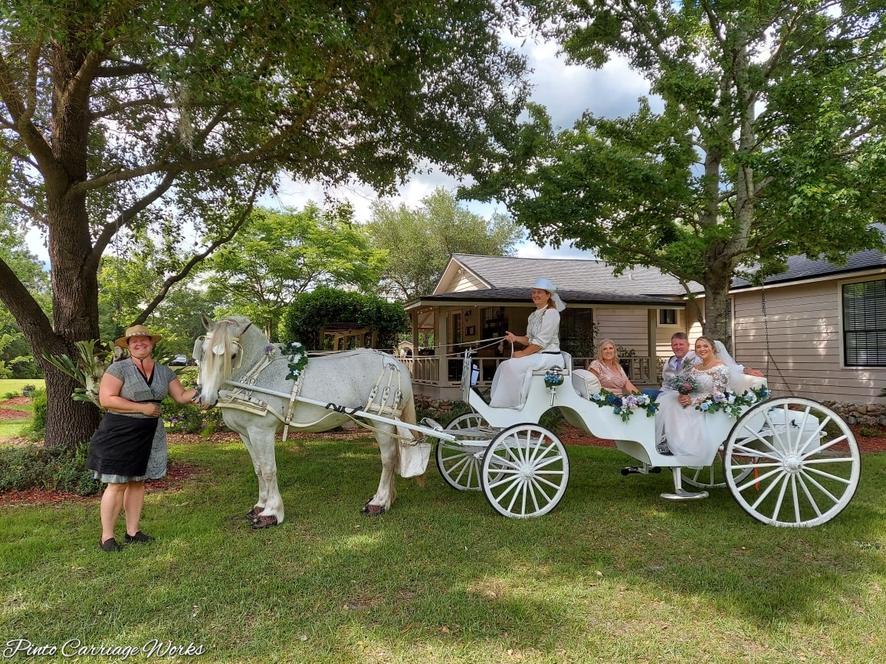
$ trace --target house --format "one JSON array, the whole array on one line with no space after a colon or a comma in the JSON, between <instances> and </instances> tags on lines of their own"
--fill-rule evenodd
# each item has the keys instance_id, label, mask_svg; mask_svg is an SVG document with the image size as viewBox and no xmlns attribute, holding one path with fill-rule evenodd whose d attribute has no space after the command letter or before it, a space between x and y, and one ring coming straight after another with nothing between
<instances>
[{"instance_id":1,"label":"house","mask_svg":"<svg viewBox=\"0 0 886 664\"><path fill-rule=\"evenodd\" d=\"M843 266L801 257L790 257L787 271L765 279L761 287L742 279L735 279L731 290L733 338L736 359L747 365L758 367L766 374L775 394L793 394L818 400L857 404L872 404L870 410L882 413L880 393L886 386L886 254L875 250L854 253Z\"/></svg>"},{"instance_id":2,"label":"house","mask_svg":"<svg viewBox=\"0 0 886 664\"><path fill-rule=\"evenodd\" d=\"M433 293L405 304L412 323L414 354L405 360L412 370L417 394L433 399L457 399L461 375L459 351L482 340L501 336L508 329L522 333L532 309L528 287L541 275L554 279L567 306L561 322L561 346L572 354L577 366L593 356L591 338L612 337L619 345L624 365L632 381L639 386L658 384L661 363L671 355L669 339L675 331L685 331L693 341L703 331L694 305L687 298L687 291L676 279L653 268L636 268L616 277L603 261L481 256L453 254ZM763 370L775 394L799 394L813 399L860 404L878 404L880 389L886 387L886 255L878 251L865 251L852 255L844 266L792 256L784 273L768 277L761 286L736 278L731 289L733 343L737 362ZM509 356L511 350L503 342L478 351L479 385L489 385L497 365ZM686 286L703 304L703 288L692 282Z\"/></svg>"},{"instance_id":3,"label":"house","mask_svg":"<svg viewBox=\"0 0 886 664\"><path fill-rule=\"evenodd\" d=\"M592 338L612 337L617 343L627 372L636 385L657 384L660 363L670 356L670 338L673 332L691 330L695 336L701 334L701 326L686 299L686 290L676 279L653 268L635 268L615 277L609 264L595 260L541 259L454 254L432 293L407 303L405 307L412 323L413 347L419 350L405 361L411 367L417 394L434 399L458 399L462 363L458 352L483 340L502 336L508 329L522 333L533 307L529 297L531 284L540 276L553 278L568 306L562 315L560 334L562 348L572 354L576 365L584 365L594 354ZM479 385L490 385L497 365L511 354L502 342L479 350L476 362L480 367ZM692 282L689 286L692 293L701 293L703 288Z\"/></svg>"}]
</instances>

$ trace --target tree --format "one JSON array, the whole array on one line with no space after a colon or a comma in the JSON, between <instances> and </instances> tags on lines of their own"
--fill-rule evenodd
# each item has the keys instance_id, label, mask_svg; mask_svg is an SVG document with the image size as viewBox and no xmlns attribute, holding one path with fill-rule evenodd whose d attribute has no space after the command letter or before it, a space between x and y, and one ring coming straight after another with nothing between
<instances>
[{"instance_id":1,"label":"tree","mask_svg":"<svg viewBox=\"0 0 886 664\"><path fill-rule=\"evenodd\" d=\"M758 279L783 269L787 255L806 254L840 261L850 252L883 244L872 223L882 216L886 170L884 60L883 4L865 1L741 1L597 0L582 2L539 2L549 33L557 36L571 60L599 68L616 53L623 56L651 82L651 91L663 101L663 110L655 113L645 97L635 115L607 120L586 113L570 131L554 132L545 111L537 106L498 161L490 165L473 195L502 198L536 241L555 243L570 239L621 269L631 265L655 266L687 283L692 279L704 285L705 332L729 341L729 285L734 274L741 271Z\"/></svg>"},{"instance_id":2,"label":"tree","mask_svg":"<svg viewBox=\"0 0 886 664\"><path fill-rule=\"evenodd\" d=\"M511 128L525 96L523 60L501 44L499 30L514 19L509 7L489 0L383 0L379 2L186 2L113 0L106 2L32 0L6 3L0 13L0 163L2 202L14 206L21 219L45 229L52 274L52 320L5 261L0 261L0 299L14 315L35 354L73 354L75 341L98 337L97 275L103 253L121 229L149 228L170 247L186 244L184 229L194 227L199 239L188 261L172 264L163 286L167 288L236 231L254 199L271 184L280 168L297 178L334 183L356 180L386 192L421 160L467 169ZM75 382L41 360L48 384L47 445L69 445L89 437L97 423L97 410L70 402ZM162 288L136 320L145 319L165 294Z\"/></svg>"},{"instance_id":3,"label":"tree","mask_svg":"<svg viewBox=\"0 0 886 664\"><path fill-rule=\"evenodd\" d=\"M413 210L402 204L396 207L384 202L376 203L367 229L375 246L388 252L388 264L384 274L388 292L399 299L409 300L431 292L452 253L468 253L486 255L508 255L523 235L522 229L507 216L496 214L489 221L463 208L453 194L439 188L423 200L419 209Z\"/></svg>"},{"instance_id":4,"label":"tree","mask_svg":"<svg viewBox=\"0 0 886 664\"><path fill-rule=\"evenodd\" d=\"M244 315L262 328L272 340L277 338L279 321L283 310L298 294L321 285L354 287L360 290L369 290L378 283L384 258L383 252L372 249L362 228L353 224L349 208L340 208L337 214L326 214L313 204L300 211L275 212L268 210L256 210L235 240L218 252L205 266L210 272L205 281L213 298L226 303L224 310Z\"/></svg>"},{"instance_id":5,"label":"tree","mask_svg":"<svg viewBox=\"0 0 886 664\"><path fill-rule=\"evenodd\" d=\"M297 341L310 349L324 349L324 341L321 330L331 324L348 323L369 329L376 348L390 349L396 345L399 335L407 331L409 324L407 315L401 304L387 301L375 295L367 295L324 287L298 295L285 312L282 324L282 334L287 341Z\"/></svg>"}]
</instances>

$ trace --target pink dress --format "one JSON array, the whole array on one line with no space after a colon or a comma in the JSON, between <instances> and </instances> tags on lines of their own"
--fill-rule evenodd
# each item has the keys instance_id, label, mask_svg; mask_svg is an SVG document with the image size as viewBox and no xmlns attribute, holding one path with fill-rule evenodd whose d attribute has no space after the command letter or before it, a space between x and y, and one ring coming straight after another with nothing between
<instances>
[{"instance_id":1,"label":"pink dress","mask_svg":"<svg viewBox=\"0 0 886 664\"><path fill-rule=\"evenodd\" d=\"M614 370L598 360L594 360L589 364L589 369L596 373L600 381L602 388L619 395L623 394L626 384L629 380L622 366L618 363L618 369Z\"/></svg>"}]
</instances>

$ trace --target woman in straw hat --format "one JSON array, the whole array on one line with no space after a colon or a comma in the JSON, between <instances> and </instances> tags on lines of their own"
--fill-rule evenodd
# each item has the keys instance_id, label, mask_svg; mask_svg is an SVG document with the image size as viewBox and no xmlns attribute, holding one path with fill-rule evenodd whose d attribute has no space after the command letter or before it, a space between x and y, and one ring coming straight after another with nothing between
<instances>
[{"instance_id":1,"label":"woman in straw hat","mask_svg":"<svg viewBox=\"0 0 886 664\"><path fill-rule=\"evenodd\" d=\"M130 357L110 365L101 379L99 391L100 404L106 411L98 429L90 441L87 467L93 470L95 478L108 485L102 495L100 511L102 531L99 547L106 552L121 550L113 532L121 510L125 510L126 533L124 539L125 543L145 543L154 539L138 529L144 501L145 479L159 479L166 474L167 452L165 431L160 414L160 403L168 393L177 403L187 403L196 397L197 390L185 390L172 370L153 361L152 354L155 343L161 338L140 324L129 328L115 343L119 348L128 349Z\"/></svg>"},{"instance_id":2,"label":"woman in straw hat","mask_svg":"<svg viewBox=\"0 0 886 664\"><path fill-rule=\"evenodd\" d=\"M518 408L522 400L525 379L529 376L531 371L556 366L562 366L562 357L559 346L559 335L560 313L566 306L558 294L556 286L549 278L539 278L533 285L530 296L537 309L528 318L526 336L519 336L507 331L506 341L523 345L523 349L514 351L512 358L501 363L497 369L492 384L490 406Z\"/></svg>"}]
</instances>

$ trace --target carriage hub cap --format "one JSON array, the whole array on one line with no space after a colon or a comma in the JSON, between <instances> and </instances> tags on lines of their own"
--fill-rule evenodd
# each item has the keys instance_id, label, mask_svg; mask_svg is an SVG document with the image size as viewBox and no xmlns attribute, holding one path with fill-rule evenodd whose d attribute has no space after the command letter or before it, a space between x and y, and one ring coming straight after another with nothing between
<instances>
[{"instance_id":1,"label":"carriage hub cap","mask_svg":"<svg viewBox=\"0 0 886 664\"><path fill-rule=\"evenodd\" d=\"M799 473L802 467L802 462L799 456L795 455L791 455L783 460L783 467L788 473L795 474Z\"/></svg>"}]
</instances>

